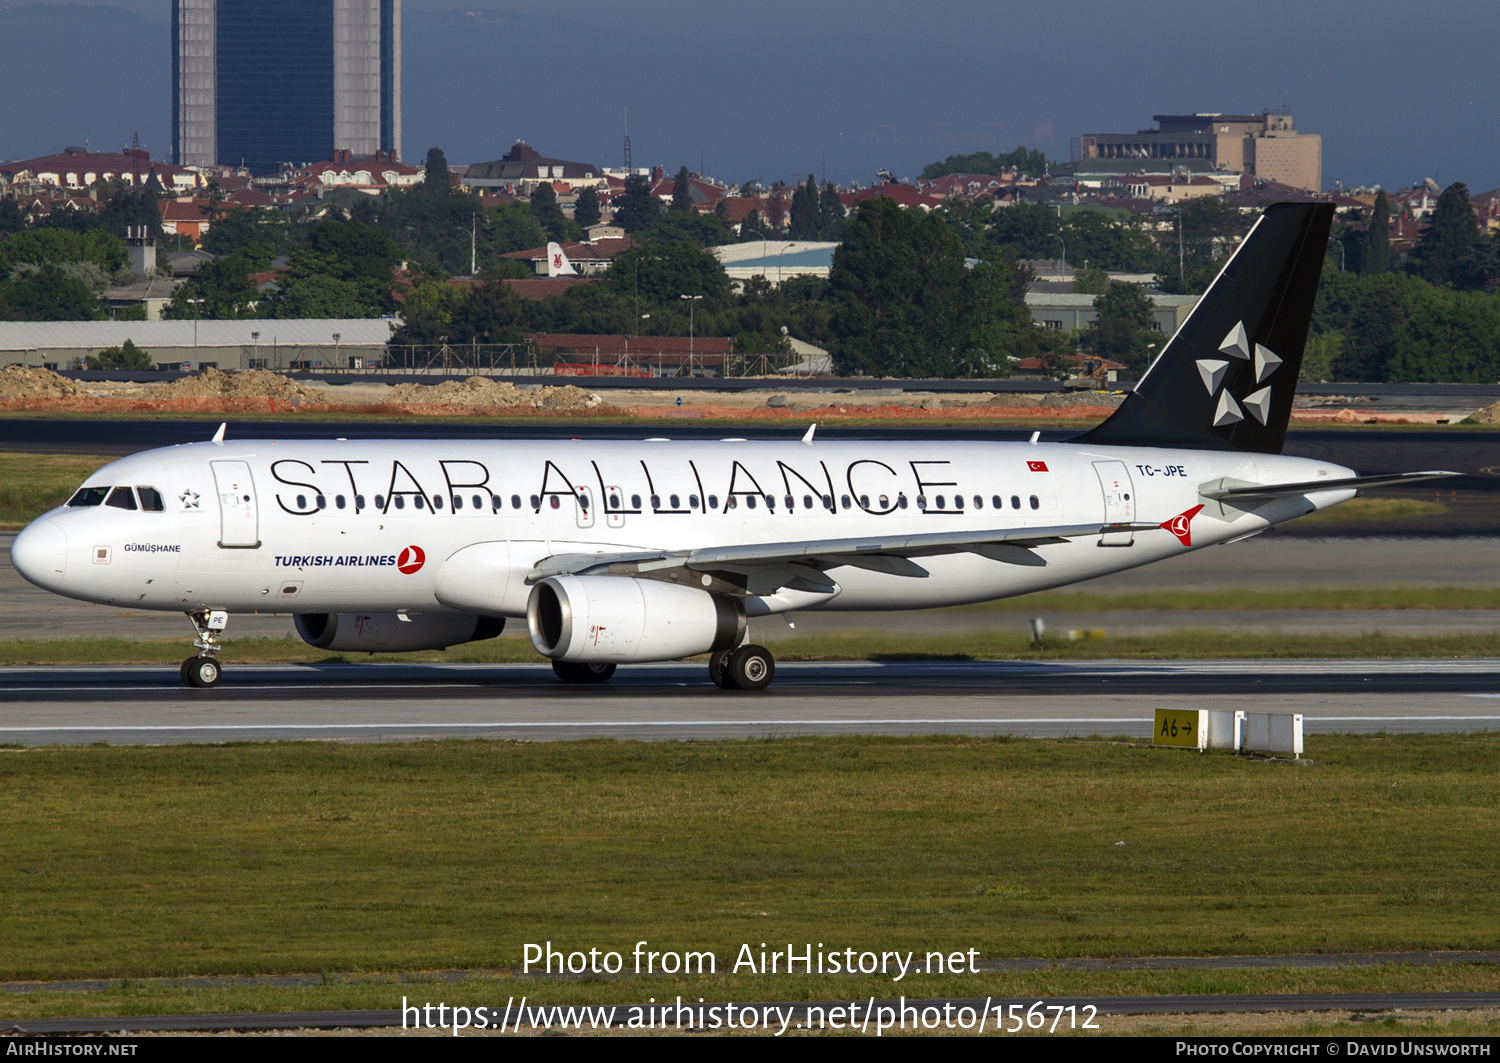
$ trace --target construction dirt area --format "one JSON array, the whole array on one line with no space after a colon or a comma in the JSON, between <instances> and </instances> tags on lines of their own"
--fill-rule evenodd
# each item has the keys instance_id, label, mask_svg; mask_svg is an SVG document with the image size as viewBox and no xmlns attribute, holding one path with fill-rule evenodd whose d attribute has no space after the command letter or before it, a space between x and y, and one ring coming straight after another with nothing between
<instances>
[{"instance_id":1,"label":"construction dirt area","mask_svg":"<svg viewBox=\"0 0 1500 1063\"><path fill-rule=\"evenodd\" d=\"M214 413L296 415L316 412L355 415L662 420L951 420L1095 422L1107 416L1124 400L1124 393L1088 390L946 394L910 391L907 386L786 390L782 381L767 378L764 389L724 391L670 388L589 390L572 385L517 384L478 376L429 384L402 377L395 383L328 384L314 378L293 378L262 370L224 372L212 368L170 381L146 384L124 381L78 381L45 369L10 366L0 370L0 412L111 413ZM1416 424L1457 423L1466 419L1485 424L1500 423L1500 404L1478 409L1379 411L1358 395L1337 399L1298 400L1292 419L1301 422Z\"/></svg>"}]
</instances>

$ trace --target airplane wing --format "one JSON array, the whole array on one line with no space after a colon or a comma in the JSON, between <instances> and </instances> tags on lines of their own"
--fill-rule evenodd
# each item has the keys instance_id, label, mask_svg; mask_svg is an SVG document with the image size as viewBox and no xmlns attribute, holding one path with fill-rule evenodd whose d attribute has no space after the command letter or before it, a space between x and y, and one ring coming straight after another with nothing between
<instances>
[{"instance_id":1,"label":"airplane wing","mask_svg":"<svg viewBox=\"0 0 1500 1063\"><path fill-rule=\"evenodd\" d=\"M1220 481L1218 486L1201 488L1199 493L1202 497L1216 501L1228 501L1266 499L1291 496L1331 490L1357 489L1399 485L1461 475L1450 471L1423 471L1406 473L1374 475L1286 484L1260 485Z\"/></svg>"},{"instance_id":2,"label":"airplane wing","mask_svg":"<svg viewBox=\"0 0 1500 1063\"><path fill-rule=\"evenodd\" d=\"M951 553L973 553L1000 561L1029 566L1044 566L1047 562L1031 548L1062 543L1072 538L1158 529L1158 524L1094 524L982 530L765 543L681 551L555 555L539 561L528 577L532 580L567 574L633 574L672 568L685 568L703 572L726 571L743 573L746 568L787 568L789 580L796 577L789 567L795 565L802 573L847 565L919 578L929 574L910 558Z\"/></svg>"}]
</instances>

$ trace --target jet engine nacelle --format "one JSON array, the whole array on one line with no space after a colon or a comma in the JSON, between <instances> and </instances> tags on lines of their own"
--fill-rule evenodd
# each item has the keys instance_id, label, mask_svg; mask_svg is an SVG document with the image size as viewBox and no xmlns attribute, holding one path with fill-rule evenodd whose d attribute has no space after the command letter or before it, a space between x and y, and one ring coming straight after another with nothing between
<instances>
[{"instance_id":1,"label":"jet engine nacelle","mask_svg":"<svg viewBox=\"0 0 1500 1063\"><path fill-rule=\"evenodd\" d=\"M731 649L742 641L745 630L744 605L737 599L656 580L626 577L565 575L545 578L533 587L528 604L528 626L536 650L552 659L573 662L626 662L672 660L707 652Z\"/></svg>"},{"instance_id":2,"label":"jet engine nacelle","mask_svg":"<svg viewBox=\"0 0 1500 1063\"><path fill-rule=\"evenodd\" d=\"M320 649L360 652L403 652L439 649L498 636L504 628L505 619L471 614L434 612L404 616L394 613L296 614L295 624L298 634L309 644Z\"/></svg>"}]
</instances>

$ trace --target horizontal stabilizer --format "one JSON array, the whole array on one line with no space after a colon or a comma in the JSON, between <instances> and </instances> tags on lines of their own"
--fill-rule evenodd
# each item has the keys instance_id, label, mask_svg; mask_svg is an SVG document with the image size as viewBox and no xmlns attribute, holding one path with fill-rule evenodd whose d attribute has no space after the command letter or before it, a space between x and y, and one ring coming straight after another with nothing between
<instances>
[{"instance_id":1,"label":"horizontal stabilizer","mask_svg":"<svg viewBox=\"0 0 1500 1063\"><path fill-rule=\"evenodd\" d=\"M1456 476L1461 474L1449 471L1422 471L1396 474L1384 474L1335 479L1324 479L1298 483L1263 485L1246 484L1203 488L1199 492L1202 497L1216 501L1228 501L1278 498L1334 490L1359 489L1400 485Z\"/></svg>"}]
</instances>

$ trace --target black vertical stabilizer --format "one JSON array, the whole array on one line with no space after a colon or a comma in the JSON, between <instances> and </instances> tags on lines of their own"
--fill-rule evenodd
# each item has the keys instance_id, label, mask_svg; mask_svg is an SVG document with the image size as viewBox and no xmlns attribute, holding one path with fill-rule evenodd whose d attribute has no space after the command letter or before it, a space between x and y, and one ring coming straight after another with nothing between
<instances>
[{"instance_id":1,"label":"black vertical stabilizer","mask_svg":"<svg viewBox=\"0 0 1500 1063\"><path fill-rule=\"evenodd\" d=\"M1105 445L1151 446L1281 453L1334 214L1332 204L1279 204L1269 206L1186 320L1117 411L1102 424L1074 441Z\"/></svg>"}]
</instances>

